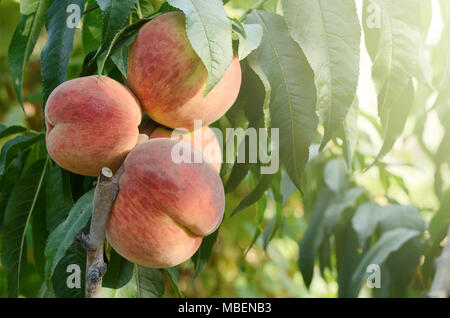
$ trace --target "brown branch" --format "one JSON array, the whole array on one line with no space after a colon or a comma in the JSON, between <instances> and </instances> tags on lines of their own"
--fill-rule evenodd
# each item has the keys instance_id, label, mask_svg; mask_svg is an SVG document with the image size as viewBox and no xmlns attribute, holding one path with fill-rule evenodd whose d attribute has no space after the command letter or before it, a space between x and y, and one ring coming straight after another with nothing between
<instances>
[{"instance_id":1,"label":"brown branch","mask_svg":"<svg viewBox=\"0 0 450 318\"><path fill-rule=\"evenodd\" d=\"M449 228L447 238L447 242L440 257L436 261L436 273L430 290L426 297L437 298L450 298L450 242L448 241L450 238L450 226Z\"/></svg>"},{"instance_id":2,"label":"brown branch","mask_svg":"<svg viewBox=\"0 0 450 318\"><path fill-rule=\"evenodd\" d=\"M82 244L87 251L86 275L85 294L85 298L96 298L101 297L102 279L107 269L107 265L104 261L104 247L107 225L109 214L117 195L119 191L119 181L121 176L124 172L124 166L122 165L115 174L107 167L102 168L96 186L94 196L92 216L89 235L81 233L77 235L76 240ZM144 134L140 134L136 145L148 141L148 136Z\"/></svg>"},{"instance_id":3,"label":"brown branch","mask_svg":"<svg viewBox=\"0 0 450 318\"><path fill-rule=\"evenodd\" d=\"M99 176L94 195L93 209L90 230L88 236L81 233L75 238L87 249L86 277L85 292L85 298L96 298L101 297L102 278L106 272L107 265L104 261L104 246L106 229L109 213L119 190L119 181L120 177L123 173L123 165L115 174L107 167L102 168Z\"/></svg>"}]
</instances>

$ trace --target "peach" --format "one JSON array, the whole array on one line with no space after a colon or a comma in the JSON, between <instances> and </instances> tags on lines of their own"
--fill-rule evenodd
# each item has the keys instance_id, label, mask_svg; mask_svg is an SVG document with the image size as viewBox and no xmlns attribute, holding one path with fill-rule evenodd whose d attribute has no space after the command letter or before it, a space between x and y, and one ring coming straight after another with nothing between
<instances>
[{"instance_id":1,"label":"peach","mask_svg":"<svg viewBox=\"0 0 450 318\"><path fill-rule=\"evenodd\" d=\"M198 149L202 151L204 157L208 163L212 164L217 172L220 173L221 166L222 160L222 150L215 133L211 128L207 127L202 128L189 133L190 134L183 134L180 132L170 130L164 127L159 127L154 130L150 136L150 139L159 138L170 138L174 140L182 140L190 144Z\"/></svg>"},{"instance_id":2,"label":"peach","mask_svg":"<svg viewBox=\"0 0 450 318\"><path fill-rule=\"evenodd\" d=\"M140 144L130 152L124 162L124 173L120 178L118 195L111 210L107 227L107 239L115 250L125 258L137 264L153 268L165 268L174 266L183 262L188 259L196 252L200 245L203 237L209 235L217 229L223 218L225 200L223 186L220 178L212 165L205 163L175 163L172 156L173 149L177 145L183 147L183 151L190 151L192 155L200 151L183 141L176 141L164 138L157 138Z\"/></svg>"},{"instance_id":3,"label":"peach","mask_svg":"<svg viewBox=\"0 0 450 318\"><path fill-rule=\"evenodd\" d=\"M45 110L46 132L46 143L48 152L54 161L65 169L78 174L90 176L97 176L101 168L105 166L114 171L118 169L127 154L136 144L139 135L138 128L142 114L141 108L138 101L129 89L109 77L103 76L98 81L98 76L89 76L70 80L60 85L52 92L47 101Z\"/></svg>"},{"instance_id":4,"label":"peach","mask_svg":"<svg viewBox=\"0 0 450 318\"><path fill-rule=\"evenodd\" d=\"M145 112L158 123L171 128L185 128L189 130L194 130L194 120L202 120L202 125L207 126L222 117L233 104L238 96L241 83L241 68L236 55L221 81L204 97L208 71L190 44L185 29L185 18L183 14L178 12L171 12L162 15L150 21L141 28L134 43L130 47L127 84L139 99Z\"/></svg>"}]
</instances>

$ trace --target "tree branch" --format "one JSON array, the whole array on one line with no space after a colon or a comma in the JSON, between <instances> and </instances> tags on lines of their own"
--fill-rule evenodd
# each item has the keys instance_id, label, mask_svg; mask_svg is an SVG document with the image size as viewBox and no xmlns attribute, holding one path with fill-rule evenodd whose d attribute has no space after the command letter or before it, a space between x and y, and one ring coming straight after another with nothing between
<instances>
[{"instance_id":1,"label":"tree branch","mask_svg":"<svg viewBox=\"0 0 450 318\"><path fill-rule=\"evenodd\" d=\"M435 298L450 298L450 242L448 241L447 242L440 257L436 261L436 265L437 267L435 276L430 290L426 297ZM449 227L447 236L447 240L450 239L450 227Z\"/></svg>"},{"instance_id":2,"label":"tree branch","mask_svg":"<svg viewBox=\"0 0 450 318\"><path fill-rule=\"evenodd\" d=\"M104 246L108 219L110 211L119 192L119 181L124 171L123 163L115 174L107 167L102 167L96 186L94 196L92 216L89 234L80 233L76 236L76 240L81 243L87 251L85 298L96 298L101 297L102 279L107 269L107 265L104 261ZM138 138L137 145L149 140L148 136L144 134L140 134Z\"/></svg>"},{"instance_id":3,"label":"tree branch","mask_svg":"<svg viewBox=\"0 0 450 318\"><path fill-rule=\"evenodd\" d=\"M107 167L102 168L99 177L95 190L90 231L88 235L81 233L75 238L87 249L86 277L85 294L85 298L96 298L101 297L102 278L106 272L107 265L104 261L104 245L106 229L109 213L119 190L119 181L120 177L123 173L123 166L121 166L114 176L114 173Z\"/></svg>"}]
</instances>

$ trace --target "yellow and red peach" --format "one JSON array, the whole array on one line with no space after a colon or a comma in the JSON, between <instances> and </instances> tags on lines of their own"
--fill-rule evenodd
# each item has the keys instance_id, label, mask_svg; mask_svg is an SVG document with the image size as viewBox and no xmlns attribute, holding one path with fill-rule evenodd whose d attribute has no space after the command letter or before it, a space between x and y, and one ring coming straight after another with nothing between
<instances>
[{"instance_id":1,"label":"yellow and red peach","mask_svg":"<svg viewBox=\"0 0 450 318\"><path fill-rule=\"evenodd\" d=\"M216 135L212 129L208 127L204 127L200 129L196 130L192 132L183 134L176 131L172 131L164 127L159 127L154 130L150 136L150 139L161 138L170 138L173 140L181 140L191 144L194 147L202 151L204 158L208 163L212 164L217 172L220 173L222 161L222 150Z\"/></svg>"},{"instance_id":2,"label":"yellow and red peach","mask_svg":"<svg viewBox=\"0 0 450 318\"><path fill-rule=\"evenodd\" d=\"M99 81L97 76L89 76L70 80L60 85L52 92L47 101L45 110L47 150L54 161L64 168L78 174L90 176L97 176L101 168L105 166L114 171L118 169L127 154L136 144L139 135L138 128L141 118L142 112L138 101L129 89L109 77L102 76Z\"/></svg>"},{"instance_id":3,"label":"yellow and red peach","mask_svg":"<svg viewBox=\"0 0 450 318\"><path fill-rule=\"evenodd\" d=\"M203 237L209 235L217 229L223 218L225 200L223 186L220 178L212 165L205 163L175 163L172 156L173 149L177 145L181 145L184 151L200 152L184 141L176 141L165 138L158 138L140 144L130 152L124 162L124 173L120 179L119 186L120 190L109 217L107 229L107 239L115 250L125 258L137 264L153 268L165 268L174 266L183 262L192 256L200 246Z\"/></svg>"},{"instance_id":4,"label":"yellow and red peach","mask_svg":"<svg viewBox=\"0 0 450 318\"><path fill-rule=\"evenodd\" d=\"M238 96L241 83L241 70L238 58L234 57L231 64L220 82L204 97L208 72L201 60L192 47L188 39L185 28L185 18L183 14L178 12L170 12L157 17L143 26L139 32L135 41L130 48L128 66L128 74L127 83L139 99L143 108L153 120L167 127L194 130L194 120L202 120L202 125L207 126L222 117L232 105Z\"/></svg>"}]
</instances>

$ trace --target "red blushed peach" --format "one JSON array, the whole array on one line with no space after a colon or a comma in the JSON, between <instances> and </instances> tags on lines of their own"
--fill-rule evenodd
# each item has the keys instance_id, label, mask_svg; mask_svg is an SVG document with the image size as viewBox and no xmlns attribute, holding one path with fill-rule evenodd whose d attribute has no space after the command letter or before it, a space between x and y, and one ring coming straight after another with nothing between
<instances>
[{"instance_id":1,"label":"red blushed peach","mask_svg":"<svg viewBox=\"0 0 450 318\"><path fill-rule=\"evenodd\" d=\"M128 74L127 83L139 99L143 108L153 120L167 127L194 130L194 120L202 120L202 125L207 126L222 117L232 105L238 96L241 83L241 68L236 55L221 81L204 97L205 90L208 73L204 65L191 46L186 33L184 14L177 12L162 14L142 27L130 49L128 65Z\"/></svg>"},{"instance_id":2,"label":"red blushed peach","mask_svg":"<svg viewBox=\"0 0 450 318\"><path fill-rule=\"evenodd\" d=\"M150 136L150 139L159 138L170 138L176 140L182 140L201 150L203 154L206 161L214 166L215 170L220 174L222 159L222 150L215 133L212 129L208 127L204 127L201 129L196 130L188 134L175 133L167 128L161 127L157 127Z\"/></svg>"},{"instance_id":3,"label":"red blushed peach","mask_svg":"<svg viewBox=\"0 0 450 318\"><path fill-rule=\"evenodd\" d=\"M118 82L106 76L102 76L99 81L97 75L70 80L60 85L52 92L47 101L45 111L45 117L47 129L46 136L47 149L53 160L65 169L81 175L97 176L101 168L105 166L116 171L127 154L136 144L139 135L138 128L141 119L142 111L137 99L130 90Z\"/></svg>"},{"instance_id":4,"label":"red blushed peach","mask_svg":"<svg viewBox=\"0 0 450 318\"><path fill-rule=\"evenodd\" d=\"M200 151L182 141L177 142L166 138L159 138L142 143L130 152L124 162L125 171L119 182L120 191L110 213L107 229L107 239L115 250L125 258L140 265L155 268L165 268L174 266L183 262L191 257L196 251L200 245L203 237L209 235L217 229L223 218L225 200L223 186L220 178L212 166L206 163L175 163L172 156L174 146L182 144L183 151L198 152Z\"/></svg>"}]
</instances>

